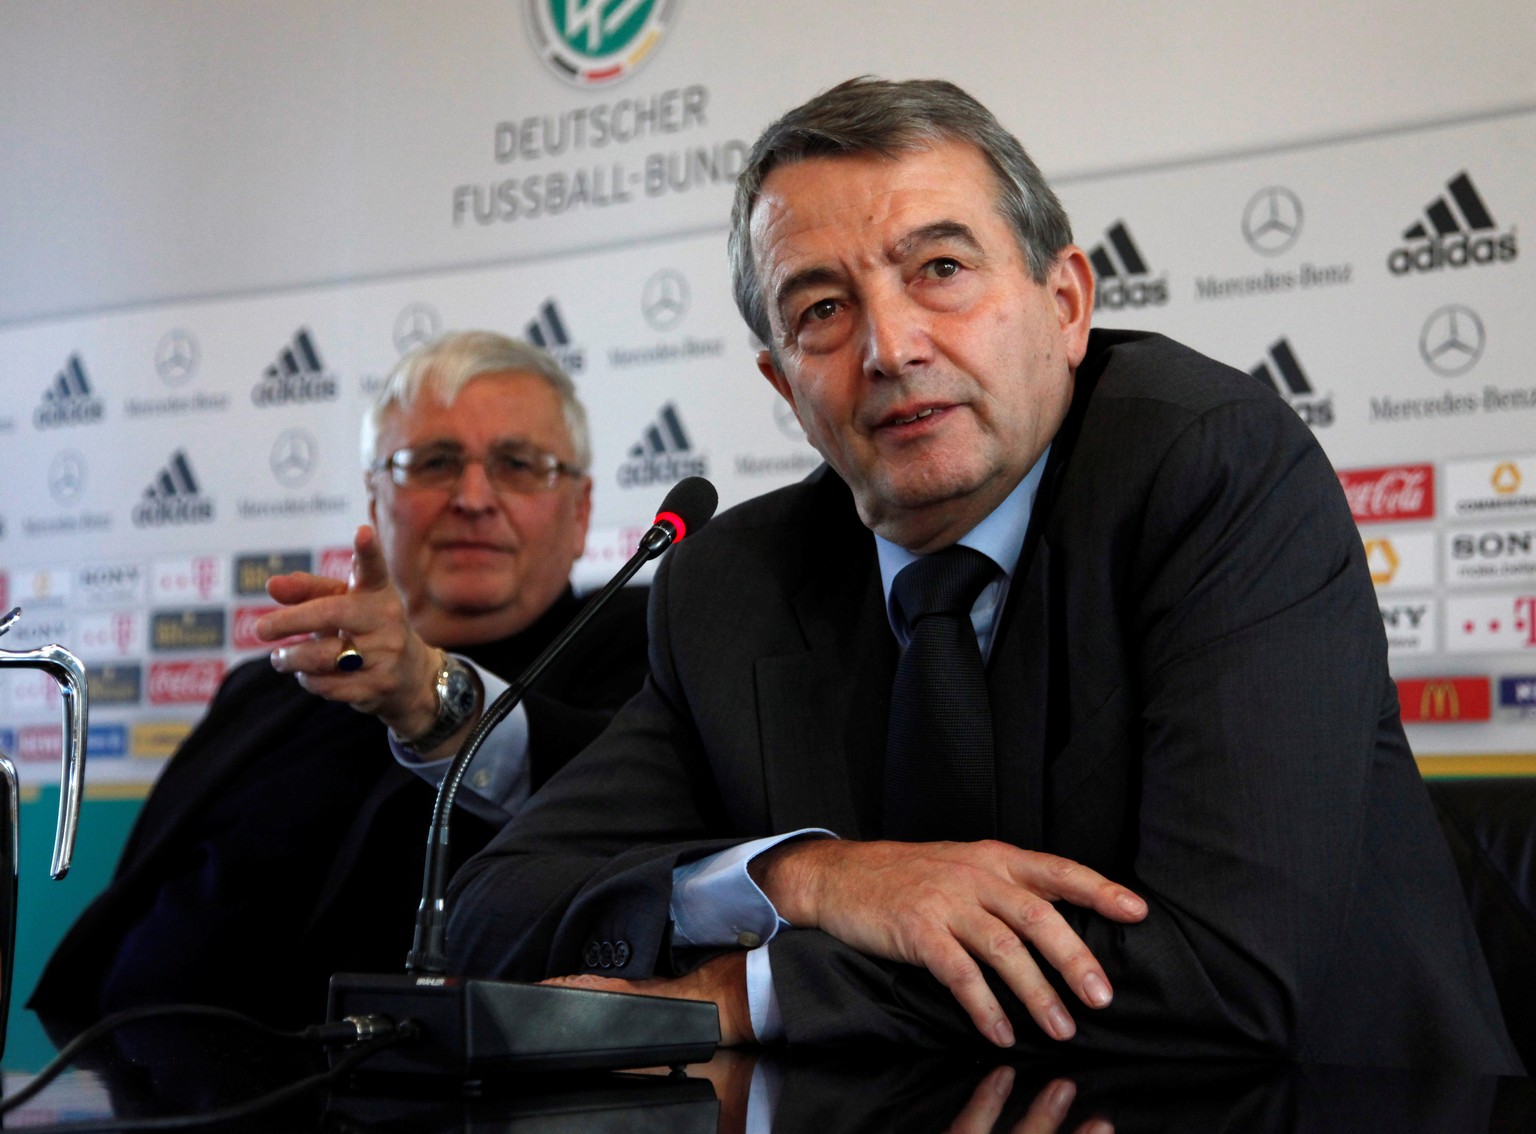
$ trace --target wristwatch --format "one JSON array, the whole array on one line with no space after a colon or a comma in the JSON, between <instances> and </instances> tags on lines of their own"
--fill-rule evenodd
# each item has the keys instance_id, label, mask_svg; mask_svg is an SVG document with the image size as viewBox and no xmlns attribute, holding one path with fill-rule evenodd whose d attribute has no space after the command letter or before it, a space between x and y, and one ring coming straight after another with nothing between
<instances>
[{"instance_id":1,"label":"wristwatch","mask_svg":"<svg viewBox=\"0 0 1536 1134\"><path fill-rule=\"evenodd\" d=\"M477 675L465 664L445 651L440 651L441 661L435 680L437 710L435 719L424 733L407 740L392 732L401 745L419 754L430 752L456 733L480 708L482 689Z\"/></svg>"}]
</instances>

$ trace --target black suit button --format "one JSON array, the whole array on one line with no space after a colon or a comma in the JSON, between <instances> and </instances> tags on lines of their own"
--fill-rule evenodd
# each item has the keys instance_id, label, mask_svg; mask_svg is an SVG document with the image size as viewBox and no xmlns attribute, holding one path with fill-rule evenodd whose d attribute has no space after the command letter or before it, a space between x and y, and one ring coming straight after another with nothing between
<instances>
[{"instance_id":1,"label":"black suit button","mask_svg":"<svg viewBox=\"0 0 1536 1134\"><path fill-rule=\"evenodd\" d=\"M615 943L614 952L614 966L621 968L626 966L631 957L632 953L631 948L628 942L623 939Z\"/></svg>"},{"instance_id":2,"label":"black suit button","mask_svg":"<svg viewBox=\"0 0 1536 1134\"><path fill-rule=\"evenodd\" d=\"M591 941L586 948L583 959L584 965L588 968L595 968L599 967L600 957L600 948L599 943L595 941Z\"/></svg>"},{"instance_id":3,"label":"black suit button","mask_svg":"<svg viewBox=\"0 0 1536 1134\"><path fill-rule=\"evenodd\" d=\"M613 946L611 942L604 941L601 945L600 956L600 966L605 969L613 967L614 955Z\"/></svg>"}]
</instances>

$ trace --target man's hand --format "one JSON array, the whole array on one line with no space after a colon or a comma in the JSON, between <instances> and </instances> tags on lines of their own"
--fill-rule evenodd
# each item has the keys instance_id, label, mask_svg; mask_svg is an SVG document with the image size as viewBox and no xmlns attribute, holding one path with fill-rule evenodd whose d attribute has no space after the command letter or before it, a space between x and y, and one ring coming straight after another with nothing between
<instances>
[{"instance_id":1,"label":"man's hand","mask_svg":"<svg viewBox=\"0 0 1536 1134\"><path fill-rule=\"evenodd\" d=\"M1147 904L1132 892L1069 860L992 841L973 843L860 842L820 839L783 843L753 860L749 871L782 916L800 928L820 928L861 952L926 968L951 991L983 1035L1004 1048L1016 1042L1012 1026L986 982L980 966L986 965L1000 976L1047 1035L1063 1041L1075 1034L1075 1023L1024 944L1032 945L1087 1005L1100 1009L1109 1003L1113 992L1100 964L1051 903L1063 899L1119 922L1136 922L1146 916Z\"/></svg>"},{"instance_id":2,"label":"man's hand","mask_svg":"<svg viewBox=\"0 0 1536 1134\"><path fill-rule=\"evenodd\" d=\"M255 631L263 641L277 641L297 635L311 635L310 639L275 648L270 659L279 672L293 673L306 690L376 716L404 737L420 735L436 717L435 679L440 652L423 641L410 626L400 599L391 582L376 533L367 525L359 527L355 536L352 578L348 583L303 572L274 576L268 583L268 594L285 608L258 619ZM351 673L338 671L337 658L348 641L363 655L364 667Z\"/></svg>"},{"instance_id":3,"label":"man's hand","mask_svg":"<svg viewBox=\"0 0 1536 1134\"><path fill-rule=\"evenodd\" d=\"M683 999L710 1001L716 1004L719 1014L722 1046L735 1046L757 1042L752 1028L746 990L745 951L735 950L712 958L688 973L678 977L631 980L587 974L550 978L541 984Z\"/></svg>"}]
</instances>

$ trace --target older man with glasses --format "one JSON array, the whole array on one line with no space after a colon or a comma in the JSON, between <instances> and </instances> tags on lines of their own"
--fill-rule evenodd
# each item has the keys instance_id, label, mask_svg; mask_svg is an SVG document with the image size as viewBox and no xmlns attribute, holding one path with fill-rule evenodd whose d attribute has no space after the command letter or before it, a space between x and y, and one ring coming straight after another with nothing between
<instances>
[{"instance_id":1,"label":"older man with glasses","mask_svg":"<svg viewBox=\"0 0 1536 1134\"><path fill-rule=\"evenodd\" d=\"M353 575L347 583L303 572L275 577L268 591L281 606L257 624L273 651L234 670L147 800L112 882L83 915L54 954L30 1006L67 1024L130 1005L187 1001L227 1005L284 1025L321 1019L328 976L335 971L395 971L409 947L434 784L486 705L567 625L578 609L568 576L584 545L592 500L586 420L570 380L551 357L532 346L486 332L453 333L401 360L361 426L370 522L355 533ZM603 727L645 674L644 593L622 593L548 670L468 771L455 828L455 858L481 847L504 819Z\"/></svg>"}]
</instances>

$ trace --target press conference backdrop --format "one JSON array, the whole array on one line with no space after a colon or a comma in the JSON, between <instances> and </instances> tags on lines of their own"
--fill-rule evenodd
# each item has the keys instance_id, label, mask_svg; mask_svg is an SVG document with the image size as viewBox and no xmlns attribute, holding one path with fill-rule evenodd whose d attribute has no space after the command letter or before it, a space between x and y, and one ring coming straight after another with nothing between
<instances>
[{"instance_id":1,"label":"press conference backdrop","mask_svg":"<svg viewBox=\"0 0 1536 1134\"><path fill-rule=\"evenodd\" d=\"M285 2L189 6L148 0L130 5L9 4L0 14L0 210L7 219L0 243L0 606L26 610L5 648L61 641L90 663L90 783L141 792L186 733L231 665L263 651L251 631L274 571L346 572L351 531L367 514L355 430L364 407L400 353L448 328L491 327L543 343L570 369L592 414L596 506L581 583L603 580L626 555L668 485L687 474L710 476L727 505L802 477L818 460L753 364L754 343L730 302L723 244L731 183L755 134L780 110L854 72L953 77L982 97L1024 140L1059 188L1100 281L1097 324L1161 329L1247 372L1294 407L1338 467L1365 542L1412 740L1418 753L1531 759L1536 743L1536 274L1522 228L1536 217L1536 18L1529 4L1480 3L1447 12L1382 3L1298 11L1291 5L1036 5L1007 0L918 7L889 0L742 7L689 0L460 0L435 5ZM0 673L0 742L32 784L54 776L60 739L58 697L44 676Z\"/></svg>"}]
</instances>

